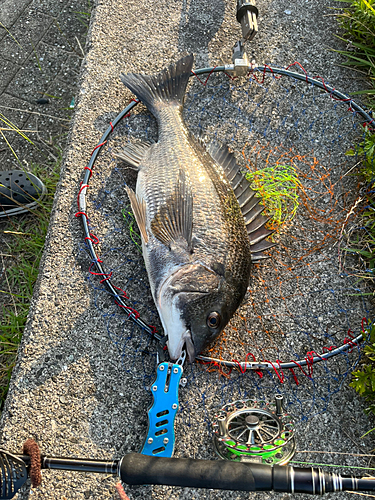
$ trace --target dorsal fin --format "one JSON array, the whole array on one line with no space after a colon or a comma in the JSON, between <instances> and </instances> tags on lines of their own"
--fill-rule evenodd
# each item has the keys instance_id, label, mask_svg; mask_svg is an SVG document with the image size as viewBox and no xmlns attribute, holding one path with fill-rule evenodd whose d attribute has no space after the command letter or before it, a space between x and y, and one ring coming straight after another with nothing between
<instances>
[{"instance_id":1,"label":"dorsal fin","mask_svg":"<svg viewBox=\"0 0 375 500\"><path fill-rule=\"evenodd\" d=\"M273 232L264 227L269 219L261 215L265 207L260 204L260 200L256 193L251 189L250 184L243 173L242 174L233 154L229 152L226 146L220 145L217 141L212 141L206 149L215 162L222 167L230 183L238 201L243 215L250 242L250 247L252 255L252 261L257 261L269 257L261 253L275 245L268 241L263 241Z\"/></svg>"},{"instance_id":2,"label":"dorsal fin","mask_svg":"<svg viewBox=\"0 0 375 500\"><path fill-rule=\"evenodd\" d=\"M254 244L251 244L251 258L252 262L256 262L260 260L270 257L262 252L270 249L275 246L275 243L263 239Z\"/></svg>"}]
</instances>

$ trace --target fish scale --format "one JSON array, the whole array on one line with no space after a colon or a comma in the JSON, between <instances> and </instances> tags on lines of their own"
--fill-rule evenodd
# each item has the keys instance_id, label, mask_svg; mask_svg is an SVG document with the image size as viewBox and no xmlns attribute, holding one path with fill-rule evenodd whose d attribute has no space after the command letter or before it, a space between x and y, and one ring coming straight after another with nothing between
<instances>
[{"instance_id":1,"label":"fish scale","mask_svg":"<svg viewBox=\"0 0 375 500\"><path fill-rule=\"evenodd\" d=\"M147 226L172 194L176 185L180 169L184 169L193 193L193 235L200 240L203 234L209 235L209 245L197 243L194 248L200 259L212 254L224 261L228 256L227 252L228 246L227 235L223 227L225 223L220 205L214 202L217 198L216 189L205 166L192 146L194 139L187 130L182 120L175 119L181 117L181 111L174 106L162 115L159 121L163 124L158 143L152 145L149 152L141 163L136 192L146 201L147 209ZM242 214L238 215L242 220ZM200 180L203 176L205 181Z\"/></svg>"}]
</instances>

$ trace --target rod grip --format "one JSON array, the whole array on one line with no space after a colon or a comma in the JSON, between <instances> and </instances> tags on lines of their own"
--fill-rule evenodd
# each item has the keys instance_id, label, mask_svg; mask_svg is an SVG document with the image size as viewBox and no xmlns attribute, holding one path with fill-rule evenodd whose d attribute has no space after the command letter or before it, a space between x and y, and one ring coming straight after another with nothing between
<instances>
[{"instance_id":1,"label":"rod grip","mask_svg":"<svg viewBox=\"0 0 375 500\"><path fill-rule=\"evenodd\" d=\"M124 483L135 485L146 484L169 485L173 486L220 489L225 490L260 491L270 491L273 487L273 468L260 464L249 464L236 462L213 460L182 459L155 457L132 453L124 456L119 465L119 476Z\"/></svg>"}]
</instances>

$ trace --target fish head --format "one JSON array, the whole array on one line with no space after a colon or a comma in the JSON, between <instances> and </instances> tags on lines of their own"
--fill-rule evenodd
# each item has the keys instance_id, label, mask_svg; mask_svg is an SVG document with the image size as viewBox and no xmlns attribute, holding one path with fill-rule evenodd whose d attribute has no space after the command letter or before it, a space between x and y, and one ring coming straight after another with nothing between
<instances>
[{"instance_id":1,"label":"fish head","mask_svg":"<svg viewBox=\"0 0 375 500\"><path fill-rule=\"evenodd\" d=\"M168 348L171 359L176 359L180 357L182 350L185 344L189 359L191 363L199 353L220 334L238 307L246 291L247 284L240 290L232 285L229 275L221 271L222 266L213 266L209 267L201 263L194 263L182 267L173 273L162 285L158 303L159 312L165 332L168 337Z\"/></svg>"}]
</instances>

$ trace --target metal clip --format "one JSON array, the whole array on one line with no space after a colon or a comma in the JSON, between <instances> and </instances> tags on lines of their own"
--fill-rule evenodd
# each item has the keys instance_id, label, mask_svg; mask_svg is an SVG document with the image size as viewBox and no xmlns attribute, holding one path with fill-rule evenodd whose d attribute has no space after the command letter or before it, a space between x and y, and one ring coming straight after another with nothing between
<instances>
[{"instance_id":1,"label":"metal clip","mask_svg":"<svg viewBox=\"0 0 375 500\"><path fill-rule=\"evenodd\" d=\"M186 351L184 350L182 350L180 357L179 357L175 363L175 364L179 364L182 368L183 367L186 357Z\"/></svg>"}]
</instances>

